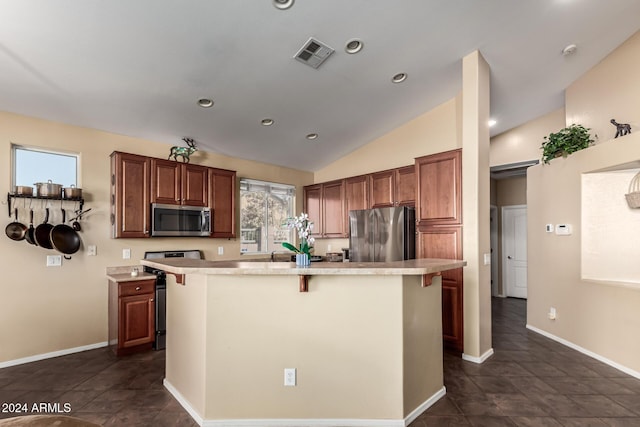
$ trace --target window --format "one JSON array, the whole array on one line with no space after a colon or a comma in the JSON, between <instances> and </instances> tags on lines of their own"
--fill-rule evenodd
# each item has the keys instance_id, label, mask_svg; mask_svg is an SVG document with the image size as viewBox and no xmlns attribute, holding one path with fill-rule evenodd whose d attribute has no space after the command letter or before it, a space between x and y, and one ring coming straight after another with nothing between
<instances>
[{"instance_id":1,"label":"window","mask_svg":"<svg viewBox=\"0 0 640 427\"><path fill-rule=\"evenodd\" d=\"M268 253L282 249L281 242L293 242L293 230L283 225L286 219L294 216L295 196L295 186L245 179L240 179L240 212L241 234L241 253Z\"/></svg>"},{"instance_id":2,"label":"window","mask_svg":"<svg viewBox=\"0 0 640 427\"><path fill-rule=\"evenodd\" d=\"M13 185L30 186L39 182L46 182L50 180L54 183L60 184L66 187L71 185L78 186L77 178L78 174L79 156L75 154L49 151L13 145L12 148L13 170Z\"/></svg>"}]
</instances>

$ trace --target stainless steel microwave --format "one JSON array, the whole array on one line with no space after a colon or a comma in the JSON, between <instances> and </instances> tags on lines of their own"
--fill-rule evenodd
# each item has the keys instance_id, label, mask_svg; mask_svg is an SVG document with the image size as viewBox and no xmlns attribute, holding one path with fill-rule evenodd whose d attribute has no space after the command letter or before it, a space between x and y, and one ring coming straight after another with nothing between
<instances>
[{"instance_id":1,"label":"stainless steel microwave","mask_svg":"<svg viewBox=\"0 0 640 427\"><path fill-rule=\"evenodd\" d=\"M208 207L187 206L179 205L158 204L154 203L152 206L151 237L171 236L172 237L206 237L210 236L211 230L211 213Z\"/></svg>"}]
</instances>

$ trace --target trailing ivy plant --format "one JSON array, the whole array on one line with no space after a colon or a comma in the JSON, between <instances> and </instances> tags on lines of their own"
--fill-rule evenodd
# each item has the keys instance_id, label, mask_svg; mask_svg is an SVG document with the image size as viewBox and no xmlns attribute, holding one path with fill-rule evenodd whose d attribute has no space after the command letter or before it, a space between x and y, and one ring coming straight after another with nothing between
<instances>
[{"instance_id":1,"label":"trailing ivy plant","mask_svg":"<svg viewBox=\"0 0 640 427\"><path fill-rule=\"evenodd\" d=\"M589 132L590 128L586 128L581 125L573 124L557 132L544 137L544 141L541 146L543 153L542 160L544 164L549 164L550 160L561 156L566 157L570 154L588 147L594 143Z\"/></svg>"}]
</instances>

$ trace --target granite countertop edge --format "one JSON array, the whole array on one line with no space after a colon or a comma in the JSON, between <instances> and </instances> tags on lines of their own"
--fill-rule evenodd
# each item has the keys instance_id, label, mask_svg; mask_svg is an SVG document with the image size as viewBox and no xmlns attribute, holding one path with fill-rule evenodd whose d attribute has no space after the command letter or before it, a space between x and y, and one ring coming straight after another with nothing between
<instances>
[{"instance_id":1,"label":"granite countertop edge","mask_svg":"<svg viewBox=\"0 0 640 427\"><path fill-rule=\"evenodd\" d=\"M329 262L313 263L308 267L298 267L292 262L258 262L236 261L218 261L183 259L172 259L168 260L141 260L141 264L176 274L242 275L419 275L435 273L458 268L466 266L466 261L460 260L438 259L425 259L389 262L369 262L365 263L353 262Z\"/></svg>"}]
</instances>

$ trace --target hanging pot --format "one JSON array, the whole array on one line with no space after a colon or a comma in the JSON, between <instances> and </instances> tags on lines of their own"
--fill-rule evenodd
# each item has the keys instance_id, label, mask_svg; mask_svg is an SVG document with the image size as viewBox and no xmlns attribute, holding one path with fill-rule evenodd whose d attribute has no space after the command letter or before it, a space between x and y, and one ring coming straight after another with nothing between
<instances>
[{"instance_id":1,"label":"hanging pot","mask_svg":"<svg viewBox=\"0 0 640 427\"><path fill-rule=\"evenodd\" d=\"M63 197L66 199L78 199L82 198L82 189L78 188L76 188L74 184L69 187L64 187L63 190Z\"/></svg>"},{"instance_id":2,"label":"hanging pot","mask_svg":"<svg viewBox=\"0 0 640 427\"><path fill-rule=\"evenodd\" d=\"M65 223L65 210L62 208L62 223L53 227L50 232L50 239L51 243L56 250L66 255L70 255L75 253L79 250L81 243L80 237L74 229ZM65 257L66 259L70 259L70 257Z\"/></svg>"},{"instance_id":3,"label":"hanging pot","mask_svg":"<svg viewBox=\"0 0 640 427\"><path fill-rule=\"evenodd\" d=\"M46 183L35 183L36 189L36 195L39 197L61 197L62 193L62 184L55 184L50 180Z\"/></svg>"},{"instance_id":4,"label":"hanging pot","mask_svg":"<svg viewBox=\"0 0 640 427\"><path fill-rule=\"evenodd\" d=\"M35 236L37 244L42 247L48 249L54 249L50 239L50 233L54 225L48 223L49 215L49 208L46 208L45 213L45 217L44 222L36 227L35 232Z\"/></svg>"},{"instance_id":5,"label":"hanging pot","mask_svg":"<svg viewBox=\"0 0 640 427\"><path fill-rule=\"evenodd\" d=\"M5 231L6 235L11 239L16 241L20 241L24 239L27 232L27 227L23 224L18 221L18 211L16 207L14 211L15 217L15 221L7 225Z\"/></svg>"}]
</instances>

